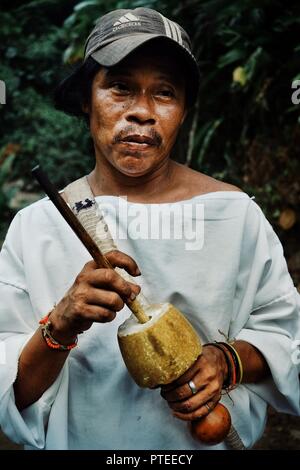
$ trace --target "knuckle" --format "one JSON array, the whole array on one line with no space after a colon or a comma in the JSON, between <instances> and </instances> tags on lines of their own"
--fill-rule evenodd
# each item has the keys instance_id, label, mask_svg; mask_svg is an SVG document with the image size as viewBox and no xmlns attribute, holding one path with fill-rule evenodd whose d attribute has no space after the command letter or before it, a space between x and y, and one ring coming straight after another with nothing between
<instances>
[{"instance_id":1,"label":"knuckle","mask_svg":"<svg viewBox=\"0 0 300 470\"><path fill-rule=\"evenodd\" d=\"M141 286L137 284L135 285L134 285L132 289L137 296L139 294L141 290Z\"/></svg>"},{"instance_id":2,"label":"knuckle","mask_svg":"<svg viewBox=\"0 0 300 470\"><path fill-rule=\"evenodd\" d=\"M219 395L219 390L220 392L221 385L218 380L214 380L212 384L212 385L211 389L213 394L215 395L215 394Z\"/></svg>"},{"instance_id":3,"label":"knuckle","mask_svg":"<svg viewBox=\"0 0 300 470\"><path fill-rule=\"evenodd\" d=\"M85 273L81 272L76 276L75 281L75 285L77 285L81 284L85 282L86 277Z\"/></svg>"},{"instance_id":4,"label":"knuckle","mask_svg":"<svg viewBox=\"0 0 300 470\"><path fill-rule=\"evenodd\" d=\"M187 400L187 401L183 403L182 408L183 411L190 411L193 407L193 406L190 400Z\"/></svg>"},{"instance_id":5,"label":"knuckle","mask_svg":"<svg viewBox=\"0 0 300 470\"><path fill-rule=\"evenodd\" d=\"M210 366L208 366L207 369L207 379L209 382L213 382L215 378L215 370Z\"/></svg>"},{"instance_id":6,"label":"knuckle","mask_svg":"<svg viewBox=\"0 0 300 470\"><path fill-rule=\"evenodd\" d=\"M110 292L109 297L107 302L109 306L113 307L117 307L120 303L120 299L121 300L118 294L114 292Z\"/></svg>"},{"instance_id":7,"label":"knuckle","mask_svg":"<svg viewBox=\"0 0 300 470\"><path fill-rule=\"evenodd\" d=\"M214 394L219 393L220 385L218 379L217 379L214 377L209 383L208 388L207 386L207 390L211 395Z\"/></svg>"},{"instance_id":8,"label":"knuckle","mask_svg":"<svg viewBox=\"0 0 300 470\"><path fill-rule=\"evenodd\" d=\"M119 257L120 253L119 250L112 250L105 254L106 258L110 260L109 261L113 260Z\"/></svg>"},{"instance_id":9,"label":"knuckle","mask_svg":"<svg viewBox=\"0 0 300 470\"><path fill-rule=\"evenodd\" d=\"M192 420L201 418L207 415L208 413L208 411L206 407L204 409L202 408L197 409L192 415Z\"/></svg>"},{"instance_id":10,"label":"knuckle","mask_svg":"<svg viewBox=\"0 0 300 470\"><path fill-rule=\"evenodd\" d=\"M179 400L180 400L184 399L186 395L184 390L183 388L179 388L177 392L177 396Z\"/></svg>"},{"instance_id":11,"label":"knuckle","mask_svg":"<svg viewBox=\"0 0 300 470\"><path fill-rule=\"evenodd\" d=\"M129 283L123 280L122 281L121 288L125 295L129 294L131 291L131 287Z\"/></svg>"},{"instance_id":12,"label":"knuckle","mask_svg":"<svg viewBox=\"0 0 300 470\"><path fill-rule=\"evenodd\" d=\"M116 306L116 309L114 310L118 311L122 310L125 304L123 300L120 298L118 298L118 302Z\"/></svg>"},{"instance_id":13,"label":"knuckle","mask_svg":"<svg viewBox=\"0 0 300 470\"><path fill-rule=\"evenodd\" d=\"M192 407L193 408L191 403L189 402L191 401L185 401L187 402L179 403L174 403L170 405L169 406L174 409L174 410L182 413L186 413L190 411L191 411Z\"/></svg>"},{"instance_id":14,"label":"knuckle","mask_svg":"<svg viewBox=\"0 0 300 470\"><path fill-rule=\"evenodd\" d=\"M82 302L78 301L77 300L74 304L73 311L74 316L78 318L78 317L82 316L82 315L84 311L84 306Z\"/></svg>"},{"instance_id":15,"label":"knuckle","mask_svg":"<svg viewBox=\"0 0 300 470\"><path fill-rule=\"evenodd\" d=\"M73 300L74 304L81 304L81 306L86 303L85 302L87 297L87 292L83 289L78 288L73 294Z\"/></svg>"},{"instance_id":16,"label":"knuckle","mask_svg":"<svg viewBox=\"0 0 300 470\"><path fill-rule=\"evenodd\" d=\"M97 268L97 265L95 261L94 260L90 260L92 261L88 261L87 264L86 262L83 269L88 269L95 268L93 269Z\"/></svg>"},{"instance_id":17,"label":"knuckle","mask_svg":"<svg viewBox=\"0 0 300 470\"><path fill-rule=\"evenodd\" d=\"M101 313L102 322L109 322L113 320L116 316L116 312L114 312L108 309L103 309Z\"/></svg>"},{"instance_id":18,"label":"knuckle","mask_svg":"<svg viewBox=\"0 0 300 470\"><path fill-rule=\"evenodd\" d=\"M111 269L105 269L104 272L104 281L108 283L112 283L110 282L114 281L116 275L115 271L114 271Z\"/></svg>"}]
</instances>

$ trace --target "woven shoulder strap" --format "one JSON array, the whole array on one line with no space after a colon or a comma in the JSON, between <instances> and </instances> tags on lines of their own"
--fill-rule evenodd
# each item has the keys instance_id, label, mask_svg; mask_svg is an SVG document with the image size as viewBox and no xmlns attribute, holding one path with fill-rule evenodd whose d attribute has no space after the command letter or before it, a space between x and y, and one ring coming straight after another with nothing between
<instances>
[{"instance_id":1,"label":"woven shoulder strap","mask_svg":"<svg viewBox=\"0 0 300 470\"><path fill-rule=\"evenodd\" d=\"M102 253L104 254L117 249L117 247L112 237L98 203L96 202L86 176L85 176L68 185L64 190L67 200L73 212L94 241ZM126 280L132 283L136 282L123 268L115 267L115 271ZM142 306L148 306L148 301L140 291L135 302L138 302Z\"/></svg>"},{"instance_id":2,"label":"woven shoulder strap","mask_svg":"<svg viewBox=\"0 0 300 470\"><path fill-rule=\"evenodd\" d=\"M117 248L111 235L100 208L96 201L89 184L86 175L68 185L64 190L65 195L72 210L78 219L103 253L104 254Z\"/></svg>"}]
</instances>

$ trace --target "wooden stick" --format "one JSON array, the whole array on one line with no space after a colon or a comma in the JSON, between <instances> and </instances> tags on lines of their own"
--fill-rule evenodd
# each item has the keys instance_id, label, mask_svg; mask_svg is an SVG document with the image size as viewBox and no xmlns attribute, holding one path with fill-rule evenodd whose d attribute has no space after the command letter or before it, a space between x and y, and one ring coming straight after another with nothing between
<instances>
[{"instance_id":1,"label":"wooden stick","mask_svg":"<svg viewBox=\"0 0 300 470\"><path fill-rule=\"evenodd\" d=\"M89 252L99 267L104 268L113 268L109 262L103 255L96 244L82 225L52 183L51 183L46 175L38 165L31 170L33 174L45 192L74 232Z\"/></svg>"},{"instance_id":2,"label":"wooden stick","mask_svg":"<svg viewBox=\"0 0 300 470\"><path fill-rule=\"evenodd\" d=\"M113 269L113 267L107 259L102 253L97 245L69 207L65 201L61 196L55 187L49 180L46 174L42 170L39 165L38 165L31 170L33 174L45 192L71 228L89 252L97 264L101 268L109 268ZM144 312L142 307L136 299L133 301L129 300L125 301L127 305L137 318L140 323L146 323L149 319L148 317Z\"/></svg>"}]
</instances>

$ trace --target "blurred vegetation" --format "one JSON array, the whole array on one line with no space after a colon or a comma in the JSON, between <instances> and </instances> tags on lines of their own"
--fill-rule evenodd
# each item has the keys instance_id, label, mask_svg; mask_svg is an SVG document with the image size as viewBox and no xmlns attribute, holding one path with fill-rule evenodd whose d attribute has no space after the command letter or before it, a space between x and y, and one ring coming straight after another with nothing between
<instances>
[{"instance_id":1,"label":"blurred vegetation","mask_svg":"<svg viewBox=\"0 0 300 470\"><path fill-rule=\"evenodd\" d=\"M75 0L35 0L25 3L2 0L0 20L0 79L5 81L7 89L7 105L0 105L0 240L4 235L7 225L16 210L39 197L39 190L29 171L37 162L41 162L51 178L61 187L90 170L93 164L93 151L86 125L55 110L50 102L54 87L70 68L82 58L84 41L99 16L114 8L146 6L154 8L183 25L189 33L194 43L194 52L199 61L202 77L199 98L186 123L173 157L179 161L215 177L237 185L250 194L254 195L282 240L295 283L300 284L300 254L298 242L300 235L300 167L299 150L300 144L299 105L292 105L292 81L300 77L299 40L300 6L299 1L263 0L215 0L121 1L93 0L80 2Z\"/></svg>"}]
</instances>

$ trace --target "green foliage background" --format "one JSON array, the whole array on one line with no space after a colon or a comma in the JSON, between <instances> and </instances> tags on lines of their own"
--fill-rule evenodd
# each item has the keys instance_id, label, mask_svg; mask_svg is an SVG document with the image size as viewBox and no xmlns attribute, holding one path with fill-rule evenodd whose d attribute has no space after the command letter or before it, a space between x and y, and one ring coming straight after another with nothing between
<instances>
[{"instance_id":1,"label":"green foliage background","mask_svg":"<svg viewBox=\"0 0 300 470\"><path fill-rule=\"evenodd\" d=\"M39 191L29 171L39 161L59 188L91 169L93 164L93 152L86 125L55 110L52 105L51 98L54 87L70 68L82 58L84 42L97 17L114 8L145 6L154 8L183 25L189 33L194 43L194 52L199 61L202 77L200 93L179 140L174 156L177 160L218 178L237 185L256 198L281 238L289 261L289 267L296 283L300 282L299 220L300 176L299 146L300 142L299 105L291 104L292 81L300 77L299 57L300 49L299 29L300 23L300 6L298 1L264 0L199 0L137 1L93 0L80 2L75 0L36 0L29 2L13 2L3 0L1 4L0 25L0 79L5 81L7 89L7 104L0 106L0 229L2 238L15 211L36 198Z\"/></svg>"}]
</instances>

